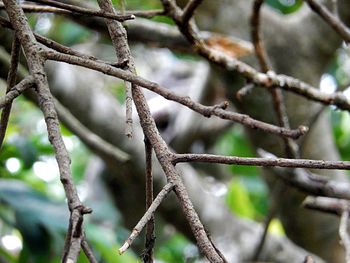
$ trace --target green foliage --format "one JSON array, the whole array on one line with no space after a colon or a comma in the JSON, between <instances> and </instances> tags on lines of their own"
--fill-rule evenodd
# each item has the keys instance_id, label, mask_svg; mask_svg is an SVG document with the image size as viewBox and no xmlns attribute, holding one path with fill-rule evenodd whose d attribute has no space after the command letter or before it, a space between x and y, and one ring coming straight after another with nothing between
<instances>
[{"instance_id":1,"label":"green foliage","mask_svg":"<svg viewBox=\"0 0 350 263\"><path fill-rule=\"evenodd\" d=\"M136 257L129 251L120 256L117 251L121 245L116 242L115 233L111 232L110 230L96 225L88 224L86 227L87 234L89 238L89 241L97 253L98 257L104 262L111 263L137 262Z\"/></svg>"},{"instance_id":2,"label":"green foliage","mask_svg":"<svg viewBox=\"0 0 350 263\"><path fill-rule=\"evenodd\" d=\"M250 218L254 218L255 216L255 210L253 205L250 199L248 191L240 181L236 179L233 179L230 184L228 190L228 192L226 196L226 201L228 206L231 210L231 211L240 216Z\"/></svg>"},{"instance_id":3,"label":"green foliage","mask_svg":"<svg viewBox=\"0 0 350 263\"><path fill-rule=\"evenodd\" d=\"M231 211L243 217L247 217L253 219L262 219L267 210L268 205L267 202L267 189L259 175L257 168L252 166L245 166L233 165L228 168L232 174L239 178L233 178L228 188L226 199L227 204ZM255 157L242 128L238 127L234 127L234 128L222 136L218 141L216 150L218 153L230 156L249 157Z\"/></svg>"},{"instance_id":4,"label":"green foliage","mask_svg":"<svg viewBox=\"0 0 350 263\"><path fill-rule=\"evenodd\" d=\"M343 160L350 160L350 117L348 112L332 111L331 112L332 122L333 128L333 132L336 144Z\"/></svg>"},{"instance_id":5,"label":"green foliage","mask_svg":"<svg viewBox=\"0 0 350 263\"><path fill-rule=\"evenodd\" d=\"M218 140L216 147L218 152L222 154L233 156L246 157L254 157L254 155L247 139L245 136L243 128L239 127L235 127L226 133L220 138ZM232 173L238 175L247 175L252 176L257 175L257 168L250 166L232 165L228 167Z\"/></svg>"},{"instance_id":6,"label":"green foliage","mask_svg":"<svg viewBox=\"0 0 350 263\"><path fill-rule=\"evenodd\" d=\"M48 33L48 37L56 40L60 43L70 46L81 42L88 41L91 37L91 32L86 28L68 20L60 17L55 17L51 27Z\"/></svg>"},{"instance_id":7,"label":"green foliage","mask_svg":"<svg viewBox=\"0 0 350 263\"><path fill-rule=\"evenodd\" d=\"M25 262L30 258L36 262L49 262L52 252L60 253L56 250L59 246L56 242L62 243L63 239L62 233L66 230L68 219L68 212L64 204L51 201L45 196L18 180L1 180L0 182L0 195L1 211L5 207L14 212L14 217L9 218L7 213L0 213L1 220L7 223L19 230L23 238L23 247L22 254L19 261Z\"/></svg>"},{"instance_id":8,"label":"green foliage","mask_svg":"<svg viewBox=\"0 0 350 263\"><path fill-rule=\"evenodd\" d=\"M162 7L160 1L158 0L124 0L126 5L126 8L129 10L143 10L158 9ZM120 8L122 0L112 0L112 3L118 8Z\"/></svg>"},{"instance_id":9,"label":"green foliage","mask_svg":"<svg viewBox=\"0 0 350 263\"><path fill-rule=\"evenodd\" d=\"M163 243L161 247L156 250L156 257L165 262L170 263L181 263L185 262L187 263L194 262L198 256L198 252L195 247L193 247L186 238L179 234L175 234L168 240Z\"/></svg>"},{"instance_id":10,"label":"green foliage","mask_svg":"<svg viewBox=\"0 0 350 263\"><path fill-rule=\"evenodd\" d=\"M302 6L303 2L303 0L266 0L266 3L283 14L289 14L295 12Z\"/></svg>"}]
</instances>

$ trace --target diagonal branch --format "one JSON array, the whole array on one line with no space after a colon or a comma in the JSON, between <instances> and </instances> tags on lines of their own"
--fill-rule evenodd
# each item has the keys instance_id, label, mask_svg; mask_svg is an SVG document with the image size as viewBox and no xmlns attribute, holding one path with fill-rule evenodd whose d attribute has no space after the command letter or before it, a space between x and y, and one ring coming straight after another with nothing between
<instances>
[{"instance_id":1,"label":"diagonal branch","mask_svg":"<svg viewBox=\"0 0 350 263\"><path fill-rule=\"evenodd\" d=\"M333 28L335 32L336 32L341 36L343 40L349 44L350 42L350 29L340 20L338 16L334 14L330 11L323 5L316 0L308 0L306 1L312 10L316 13L327 23Z\"/></svg>"},{"instance_id":2,"label":"diagonal branch","mask_svg":"<svg viewBox=\"0 0 350 263\"><path fill-rule=\"evenodd\" d=\"M23 91L29 88L34 87L34 78L30 75L29 75L17 84L16 85L12 87L10 91L6 93L6 95L0 98L0 108L3 108L10 103L17 97L22 94Z\"/></svg>"},{"instance_id":3,"label":"diagonal branch","mask_svg":"<svg viewBox=\"0 0 350 263\"><path fill-rule=\"evenodd\" d=\"M198 7L203 1L204 0L190 0L186 6L185 7L183 11L182 18L182 23L187 24L191 18L192 18L195 11Z\"/></svg>"},{"instance_id":4,"label":"diagonal branch","mask_svg":"<svg viewBox=\"0 0 350 263\"><path fill-rule=\"evenodd\" d=\"M256 120L247 115L234 112L230 112L223 109L226 104L218 106L205 106L199 103L194 102L188 97L181 96L167 89L162 87L158 84L147 80L126 71L101 63L80 57L72 56L52 51L48 51L46 54L47 58L51 60L60 61L89 68L100 72L126 80L150 90L160 95L169 100L175 101L201 114L206 117L213 115L223 119L234 121L242 124L253 129L260 129L264 131L296 139L307 132L307 127L301 125L298 129L292 130L283 128Z\"/></svg>"},{"instance_id":5,"label":"diagonal branch","mask_svg":"<svg viewBox=\"0 0 350 263\"><path fill-rule=\"evenodd\" d=\"M196 240L200 250L210 262L215 262L222 263L226 261L220 253L219 254L210 240L198 215L194 208L189 196L181 179L170 159L171 155L170 150L160 135L150 111L145 97L140 87L134 84L132 87L132 95L139 117L141 126L145 135L149 140L154 150L158 160L167 178L168 182L174 183L174 191L179 201ZM136 72L133 59L130 55L130 51L128 45L126 35L120 35L110 34L116 50L118 46L126 47L125 54L123 54L127 59L127 68L133 72ZM108 0L98 0L100 7L105 11L113 9L112 3ZM112 21L113 25L106 23L110 33L114 27L121 29L122 25L116 21Z\"/></svg>"},{"instance_id":6,"label":"diagonal branch","mask_svg":"<svg viewBox=\"0 0 350 263\"><path fill-rule=\"evenodd\" d=\"M132 231L132 232L128 238L119 250L119 254L123 254L131 245L135 239L141 232L146 225L152 218L155 212L159 206L169 193L173 190L175 184L171 183L167 183L162 189L154 200L151 205L146 212L139 221Z\"/></svg>"},{"instance_id":7,"label":"diagonal branch","mask_svg":"<svg viewBox=\"0 0 350 263\"><path fill-rule=\"evenodd\" d=\"M292 92L305 97L311 100L319 102L328 105L335 105L340 109L350 111L350 102L343 93L339 92L331 94L327 94L300 80L292 77L280 74L278 75L271 72L262 73L245 63L237 59L222 52L216 50L206 45L204 40L200 37L197 29L194 24L189 23L185 25L181 22L182 11L173 0L161 0L162 3L165 9L175 22L180 30L190 43L196 52L211 62L220 66L229 71L233 71L238 73L250 82L262 87L269 88L280 88L284 90Z\"/></svg>"}]
</instances>

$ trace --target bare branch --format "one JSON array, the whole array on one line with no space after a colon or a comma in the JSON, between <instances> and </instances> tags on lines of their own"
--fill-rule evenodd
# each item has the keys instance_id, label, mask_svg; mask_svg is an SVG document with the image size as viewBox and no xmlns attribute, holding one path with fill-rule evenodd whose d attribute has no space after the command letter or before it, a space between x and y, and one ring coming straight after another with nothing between
<instances>
[{"instance_id":1,"label":"bare branch","mask_svg":"<svg viewBox=\"0 0 350 263\"><path fill-rule=\"evenodd\" d=\"M255 0L253 6L253 10L251 20L251 33L256 55L260 64L262 72L267 73L272 69L269 65L267 55L261 39L260 32L260 12L262 5L265 2L262 0ZM276 113L279 126L289 129L290 128L289 121L284 100L282 91L279 89L268 89L272 97L274 109ZM286 156L290 158L297 158L299 155L298 147L295 142L287 138L283 138L285 147Z\"/></svg>"},{"instance_id":2,"label":"bare branch","mask_svg":"<svg viewBox=\"0 0 350 263\"><path fill-rule=\"evenodd\" d=\"M147 223L152 218L154 213L164 199L170 192L174 188L174 184L172 183L167 183L159 193L152 203L151 205L134 228L128 239L125 242L122 247L118 250L119 254L123 254L131 245L135 239L141 232Z\"/></svg>"},{"instance_id":3,"label":"bare branch","mask_svg":"<svg viewBox=\"0 0 350 263\"><path fill-rule=\"evenodd\" d=\"M82 228L83 214L91 213L91 209L84 207L80 200L73 182L70 167L70 159L62 138L53 99L49 89L48 83L43 65L44 61L42 51L37 42L28 23L23 11L15 0L4 0L5 9L10 19L12 25L25 53L30 73L34 79L38 96L39 105L44 115L48 133L49 140L53 147L55 152L55 156L58 164L60 174L60 178L64 188L68 202L68 206L71 213L69 230L66 239L62 262L66 263L66 261L76 262L80 249L80 245L83 234Z\"/></svg>"},{"instance_id":4,"label":"bare branch","mask_svg":"<svg viewBox=\"0 0 350 263\"><path fill-rule=\"evenodd\" d=\"M171 155L170 150L160 135L150 111L145 97L140 87L133 83L132 88L132 95L139 117L141 126L145 135L149 140L154 150L158 160L167 178L167 181L174 183L174 191L181 205L187 220L196 239L199 248L208 260L215 262L222 263L226 261L221 254L215 248L208 236L191 201L183 183L182 182L179 175L170 159ZM136 72L133 60L127 42L126 34L116 34L118 31L122 33L125 32L121 24L116 21L107 21L106 22L116 53L121 52L121 54L126 60L127 71L128 70L134 73ZM100 6L104 11L113 9L112 3L108 0L97 0Z\"/></svg>"},{"instance_id":5,"label":"bare branch","mask_svg":"<svg viewBox=\"0 0 350 263\"><path fill-rule=\"evenodd\" d=\"M150 90L162 96L167 99L175 101L207 117L213 115L223 119L229 120L240 123L254 129L260 129L264 131L296 139L307 132L307 127L301 125L298 129L292 130L283 128L256 120L246 115L233 112L229 112L217 106L207 106L194 102L188 97L177 95L171 91L160 86L156 83L147 80L123 70L104 64L94 61L74 56L67 55L51 51L46 53L48 59L66 62L71 64L78 65L98 71L113 76L126 80Z\"/></svg>"},{"instance_id":6,"label":"bare branch","mask_svg":"<svg viewBox=\"0 0 350 263\"><path fill-rule=\"evenodd\" d=\"M132 73L135 73L134 65L128 45L127 41L127 36L126 31L122 25L118 22L110 19L105 19L106 24L114 47L117 58L117 63L124 66L121 67ZM126 125L125 132L127 137L132 138L133 134L133 130L132 126L133 122L132 117L132 88L132 83L125 82L126 94ZM112 13L116 12L115 11L112 5L108 1L98 0L98 3L102 11Z\"/></svg>"},{"instance_id":7,"label":"bare branch","mask_svg":"<svg viewBox=\"0 0 350 263\"><path fill-rule=\"evenodd\" d=\"M152 147L148 139L146 137L144 140L145 147L146 167L146 210L149 209L153 202L153 185L152 162ZM153 263L153 254L155 239L155 225L154 214L147 223L146 232L145 249L142 254L142 258L144 263Z\"/></svg>"},{"instance_id":8,"label":"bare branch","mask_svg":"<svg viewBox=\"0 0 350 263\"><path fill-rule=\"evenodd\" d=\"M255 86L253 85L255 84L249 83L247 84L237 91L236 96L236 98L240 101L241 101L243 97L251 93Z\"/></svg>"},{"instance_id":9,"label":"bare branch","mask_svg":"<svg viewBox=\"0 0 350 263\"><path fill-rule=\"evenodd\" d=\"M0 98L0 108L3 108L10 103L17 97L22 94L23 91L29 88L34 87L34 79L32 76L28 76L16 85L12 87L10 91L6 93L6 95Z\"/></svg>"},{"instance_id":10,"label":"bare branch","mask_svg":"<svg viewBox=\"0 0 350 263\"><path fill-rule=\"evenodd\" d=\"M253 10L250 22L251 26L251 34L252 40L255 50L255 54L258 59L261 69L264 73L268 72L271 68L269 65L265 49L261 40L260 31L260 14L261 6L263 5L264 1L265 0L255 0L253 4Z\"/></svg>"},{"instance_id":11,"label":"bare branch","mask_svg":"<svg viewBox=\"0 0 350 263\"><path fill-rule=\"evenodd\" d=\"M19 63L20 51L20 43L17 37L15 35L14 37L11 52L11 58L9 70L7 80L7 88L6 93L8 94L16 83L17 72L17 68ZM7 127L10 114L12 106L12 101L11 101L7 104L6 104L2 111L1 115L0 126L0 147L1 149L5 136Z\"/></svg>"},{"instance_id":12,"label":"bare branch","mask_svg":"<svg viewBox=\"0 0 350 263\"><path fill-rule=\"evenodd\" d=\"M327 23L342 37L345 42L350 43L350 31L348 27L340 20L338 16L335 15L330 11L323 5L321 4L316 0L308 0L305 2L307 2L311 9L315 12Z\"/></svg>"},{"instance_id":13,"label":"bare branch","mask_svg":"<svg viewBox=\"0 0 350 263\"><path fill-rule=\"evenodd\" d=\"M51 6L34 5L28 4L21 4L21 7L25 13L48 13L61 14L71 16L76 16L77 13L66 9L58 8ZM164 10L132 10L130 11L126 11L124 15L126 18L132 16L146 18L151 18L157 16L163 16L165 15ZM93 16L99 17L112 18L112 20L115 16L113 15L101 13L103 14L98 13ZM4 9L4 7L3 3L0 3L0 9ZM118 15L122 17L120 13ZM90 10L93 11L95 10ZM131 19L126 19L129 20Z\"/></svg>"},{"instance_id":14,"label":"bare branch","mask_svg":"<svg viewBox=\"0 0 350 263\"><path fill-rule=\"evenodd\" d=\"M90 263L98 263L98 262L94 255L92 250L89 245L86 239L85 234L84 237L81 243L81 246L84 252Z\"/></svg>"},{"instance_id":15,"label":"bare branch","mask_svg":"<svg viewBox=\"0 0 350 263\"><path fill-rule=\"evenodd\" d=\"M259 86L267 88L278 88L298 94L312 100L328 105L335 105L340 109L350 111L350 105L349 101L343 93L339 92L331 94L327 94L306 83L292 77L280 74L281 75L274 74L262 73L245 63L240 61L235 58L224 53L209 47L200 37L196 29L189 23L185 28L183 25L181 19L180 19L182 12L176 5L174 1L170 0L161 0L165 9L171 16L177 24L179 29L188 40L194 49L201 55L210 61L220 66L229 71L234 71L239 73L249 81Z\"/></svg>"},{"instance_id":16,"label":"bare branch","mask_svg":"<svg viewBox=\"0 0 350 263\"><path fill-rule=\"evenodd\" d=\"M174 164L178 163L187 162L193 162L216 163L226 164L245 165L250 165L268 167L277 167L301 168L324 169L331 169L350 170L350 161L330 161L320 160L298 159L274 158L265 158L243 157L226 156L206 154L174 154L173 161Z\"/></svg>"},{"instance_id":17,"label":"bare branch","mask_svg":"<svg viewBox=\"0 0 350 263\"><path fill-rule=\"evenodd\" d=\"M116 14L109 12L105 12L97 10L93 10L86 8L78 6L66 4L58 1L48 0L32 0L30 1L35 2L55 7L70 11L76 13L87 15L102 17L112 19L118 21L124 21L133 19L136 17L133 15L122 15Z\"/></svg>"},{"instance_id":18,"label":"bare branch","mask_svg":"<svg viewBox=\"0 0 350 263\"><path fill-rule=\"evenodd\" d=\"M182 18L182 22L183 24L187 24L191 18L192 18L195 11L198 7L203 1L204 0L190 0L186 6L185 7L183 11Z\"/></svg>"},{"instance_id":19,"label":"bare branch","mask_svg":"<svg viewBox=\"0 0 350 263\"><path fill-rule=\"evenodd\" d=\"M326 197L320 197L308 196L303 202L303 206L307 208L337 215L340 216L342 215L343 211L347 210L350 208L350 204L348 200Z\"/></svg>"}]
</instances>

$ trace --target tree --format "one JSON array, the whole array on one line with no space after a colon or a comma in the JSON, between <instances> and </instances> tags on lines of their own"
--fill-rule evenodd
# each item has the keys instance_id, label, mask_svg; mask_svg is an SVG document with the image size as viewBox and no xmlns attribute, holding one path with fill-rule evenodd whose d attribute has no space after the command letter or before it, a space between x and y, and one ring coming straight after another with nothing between
<instances>
[{"instance_id":1,"label":"tree","mask_svg":"<svg viewBox=\"0 0 350 263\"><path fill-rule=\"evenodd\" d=\"M89 243L89 235L85 235L83 220L92 211L81 202L71 175L70 159L62 138L58 118L105 162L105 167L100 172L125 220L125 225L133 231L119 251L124 253L147 224L146 245L143 255L144 262L152 262L154 246L154 212L159 210L162 219L171 224L196 243L202 255L212 262L240 262L254 258L282 262L310 262L305 249L330 262L344 262L350 252L346 230L348 215L349 183L343 170L349 169L349 162L341 160L333 141L328 115L324 113L324 105L331 105L348 112L350 103L342 92L328 94L316 88L323 73L343 41L349 43L349 30L342 21L349 22L349 1L339 1L340 18L319 2L311 0L305 1L313 11L305 5L287 18L268 8L260 10L264 1L232 1L222 4L211 1L179 1L161 0L163 11L136 11L115 13L110 0L98 0L99 9L84 6L73 1L33 1L44 5L20 5L12 0L4 0L4 7L9 19L0 18L4 37L16 33L12 43L10 66L7 81L8 89L0 104L3 108L0 139L4 137L12 101L27 89L26 96L37 103L45 119L49 139L53 147L67 199L70 216L62 262L76 262L81 248L92 263L96 261ZM202 190L206 184L199 173L215 174L217 181L227 179L227 174L218 164L267 166L263 171L270 192L271 206L266 219L266 230L272 218L278 215L288 236L298 247L286 238L262 237L258 224L240 219L230 213L222 199ZM199 55L212 64L208 84L202 86L195 100L138 76L122 22L131 19L127 27L130 40L151 43ZM61 13L90 30L109 35L116 55L116 62L108 62L56 42L33 32L22 11ZM261 157L251 158L206 154L217 139L231 124L218 122L215 117L244 125L250 141ZM51 70L43 68L47 61L65 62L101 72L125 81L126 119L121 112L122 107L110 93L90 85L92 80L72 67L59 75L60 65ZM152 115L143 92L143 87L186 108L176 108L161 114ZM171 18L175 25L167 25L140 19L133 21L133 14L147 18L159 15ZM21 47L30 73L16 72ZM202 144L203 153L190 153L197 142ZM299 207L307 195L313 195L304 201L305 206L323 211L322 213ZM146 184L147 213L143 212L144 189ZM135 106L140 124L132 116L132 101ZM241 113L236 112L222 97L226 97ZM340 227L337 218L324 213L329 212L341 216ZM199 30L192 18L196 10ZM196 165L197 162L211 163L210 167ZM20 75L23 79L16 85L16 75ZM339 244L338 229L345 249ZM258 66L251 54L253 49L256 55ZM251 33L253 45L240 39L249 40ZM6 203L11 203L5 194L2 200ZM208 12L217 19L209 20ZM158 193L153 201L153 192ZM74 85L68 84L77 79Z\"/></svg>"}]
</instances>

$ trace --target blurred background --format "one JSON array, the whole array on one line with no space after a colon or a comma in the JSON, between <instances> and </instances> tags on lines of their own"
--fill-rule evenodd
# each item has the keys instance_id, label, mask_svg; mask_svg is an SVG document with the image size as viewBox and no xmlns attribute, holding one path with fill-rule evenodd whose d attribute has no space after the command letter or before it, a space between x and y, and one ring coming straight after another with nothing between
<instances>
[{"instance_id":1,"label":"blurred background","mask_svg":"<svg viewBox=\"0 0 350 263\"><path fill-rule=\"evenodd\" d=\"M35 105L22 95L14 103L5 142L0 154L0 262L59 262L68 221L68 213L63 189L61 185L53 151L48 141L45 124L41 113ZM117 255L117 250L128 236L130 224L116 204L116 200L110 193L121 189L110 189L111 181L102 179L108 174L104 161L87 147L78 137L62 124L61 128L64 140L72 160L72 172L82 201L94 210L93 214L85 217L86 234L100 263L139 262L144 240L140 237L133 248L122 256ZM255 156L255 152L242 126L223 122L217 125L215 120L205 129L203 120L193 124L194 129L203 128L206 132L202 135L195 130L191 133L194 138L186 138L190 143L178 144L176 140L185 139L178 136L189 128L190 114L174 103L169 102L149 92L145 92L151 109L165 140L179 152L209 152L237 156ZM190 94L195 100L206 101L219 101L226 96L215 80L216 93L206 91L206 86L214 80L204 77L211 71L209 63L192 54L142 43L131 38L131 48L135 57L138 74L182 94ZM238 217L262 223L268 212L269 202L269 190L261 176L260 168L241 166L220 166L220 175L204 165L197 165L198 172L206 171L203 178L206 187L201 189L224 201L229 210ZM35 31L68 46L97 55L106 60L113 60L113 51L106 36L62 16L51 14L29 14L28 18ZM113 95L120 108L119 114L123 114L125 94L123 82L84 70L57 63L48 63L47 67L50 74L50 80L53 86L61 85L63 92L71 86L92 84L95 89L102 89ZM156 222L157 234L155 257L158 262L178 263L183 262L196 262L199 258L198 250L189 238L167 221L160 218ZM338 49L323 73L319 89L330 93L336 90L344 90L350 97L350 60L349 49L344 45ZM350 114L325 106L324 111L331 119L332 135L342 160L350 160ZM297 14L304 4L301 0L267 0L269 7L286 17ZM161 9L161 4L156 0L126 0L126 10L138 10ZM0 56L2 71L6 71L9 55L8 44L3 37L0 44ZM270 223L269 232L280 237L285 235L284 226L277 217ZM0 80L1 95L6 92L6 75L2 74ZM173 25L172 20L159 16L151 19L157 22ZM108 110L101 103L97 106L103 112ZM112 0L116 7L120 10L119 0ZM88 262L82 253L79 262ZM180 114L184 118L173 120L176 114ZM214 136L207 132L213 128ZM142 141L139 141L140 148L142 152ZM118 123L121 130L124 123ZM138 125L136 116L134 126ZM125 205L128 199L124 199Z\"/></svg>"}]
</instances>

